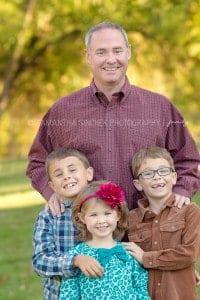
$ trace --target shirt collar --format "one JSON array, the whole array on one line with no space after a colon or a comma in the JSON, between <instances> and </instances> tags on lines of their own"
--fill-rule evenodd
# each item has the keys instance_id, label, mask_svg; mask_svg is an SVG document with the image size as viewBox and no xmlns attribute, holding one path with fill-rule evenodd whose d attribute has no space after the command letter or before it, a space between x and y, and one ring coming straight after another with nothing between
<instances>
[{"instance_id":1,"label":"shirt collar","mask_svg":"<svg viewBox=\"0 0 200 300\"><path fill-rule=\"evenodd\" d=\"M119 92L113 94L113 96L115 96L117 97L117 101L121 101L120 102L125 98L129 91L131 86L129 81L126 75L124 86L123 84L123 86ZM105 95L97 88L93 78L93 80L91 82L90 86L92 89L93 94L95 95L97 100L102 103L109 102L106 99Z\"/></svg>"},{"instance_id":2,"label":"shirt collar","mask_svg":"<svg viewBox=\"0 0 200 300\"><path fill-rule=\"evenodd\" d=\"M146 218L151 218L156 216L156 214L150 210L149 209L149 201L145 198L143 198L139 200L138 199L139 216L139 220L141 223L143 219ZM168 199L168 201L167 199L163 208L163 210L167 207L173 207L174 205L174 203L175 197L173 193Z\"/></svg>"}]
</instances>

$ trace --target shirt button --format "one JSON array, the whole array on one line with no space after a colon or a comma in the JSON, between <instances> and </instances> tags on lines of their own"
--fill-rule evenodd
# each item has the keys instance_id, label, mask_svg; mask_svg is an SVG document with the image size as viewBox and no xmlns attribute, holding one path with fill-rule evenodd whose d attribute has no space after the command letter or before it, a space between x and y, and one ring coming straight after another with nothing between
<instances>
[{"instance_id":1,"label":"shirt button","mask_svg":"<svg viewBox=\"0 0 200 300\"><path fill-rule=\"evenodd\" d=\"M155 220L155 223L158 223L158 220Z\"/></svg>"},{"instance_id":2,"label":"shirt button","mask_svg":"<svg viewBox=\"0 0 200 300\"><path fill-rule=\"evenodd\" d=\"M154 263L150 262L148 263L151 265Z\"/></svg>"},{"instance_id":3,"label":"shirt button","mask_svg":"<svg viewBox=\"0 0 200 300\"><path fill-rule=\"evenodd\" d=\"M154 241L154 244L157 245L159 243L156 241Z\"/></svg>"},{"instance_id":4,"label":"shirt button","mask_svg":"<svg viewBox=\"0 0 200 300\"><path fill-rule=\"evenodd\" d=\"M156 284L159 286L162 284L159 282Z\"/></svg>"},{"instance_id":5,"label":"shirt button","mask_svg":"<svg viewBox=\"0 0 200 300\"><path fill-rule=\"evenodd\" d=\"M109 149L108 148L108 152L111 152L113 150Z\"/></svg>"}]
</instances>

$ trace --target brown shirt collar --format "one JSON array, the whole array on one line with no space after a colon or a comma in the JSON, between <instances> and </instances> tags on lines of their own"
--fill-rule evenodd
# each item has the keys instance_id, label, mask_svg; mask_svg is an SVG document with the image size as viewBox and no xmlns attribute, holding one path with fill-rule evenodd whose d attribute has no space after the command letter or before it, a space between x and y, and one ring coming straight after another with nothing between
<instances>
[{"instance_id":1,"label":"brown shirt collar","mask_svg":"<svg viewBox=\"0 0 200 300\"><path fill-rule=\"evenodd\" d=\"M155 217L156 214L149 209L149 202L147 198L143 198L139 200L138 199L139 216L139 221L141 221L141 223L144 218L150 218ZM168 199L165 204L162 210L163 210L167 207L172 207L174 204L175 197L173 193Z\"/></svg>"}]
</instances>

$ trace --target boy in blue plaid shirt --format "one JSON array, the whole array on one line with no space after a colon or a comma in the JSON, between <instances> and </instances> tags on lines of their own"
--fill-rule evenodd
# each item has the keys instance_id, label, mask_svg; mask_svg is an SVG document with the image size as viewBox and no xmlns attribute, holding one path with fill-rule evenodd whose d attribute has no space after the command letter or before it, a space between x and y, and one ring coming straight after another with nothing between
<instances>
[{"instance_id":1,"label":"boy in blue plaid shirt","mask_svg":"<svg viewBox=\"0 0 200 300\"><path fill-rule=\"evenodd\" d=\"M46 169L49 179L49 184L65 208L60 217L53 215L50 210L44 210L40 212L34 228L33 241L33 253L32 262L33 268L39 275L44 277L43 288L43 300L55 300L59 299L59 290L62 277L70 277L74 275L78 268L87 276L97 277L103 275L103 269L97 261L91 257L80 255L71 255L67 252L79 242L76 238L78 233L72 221L71 214L71 209L72 203L78 194L93 178L93 170L88 160L83 153L75 149L60 148L49 154L46 161Z\"/></svg>"}]
</instances>

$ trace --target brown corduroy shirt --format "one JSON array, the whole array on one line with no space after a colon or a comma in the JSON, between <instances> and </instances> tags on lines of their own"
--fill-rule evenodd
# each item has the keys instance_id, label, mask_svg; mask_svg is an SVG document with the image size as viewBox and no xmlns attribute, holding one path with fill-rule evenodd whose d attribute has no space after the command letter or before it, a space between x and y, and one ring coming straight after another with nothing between
<instances>
[{"instance_id":1,"label":"brown corduroy shirt","mask_svg":"<svg viewBox=\"0 0 200 300\"><path fill-rule=\"evenodd\" d=\"M128 222L129 226L128 235L129 241L133 241L145 251L143 258L143 266L149 270L149 293L153 300L197 300L195 270L195 262L200 256L200 207L193 203L184 206L180 209L173 205L174 200L174 196L171 196L166 203L166 207L157 215L148 209L149 204L147 199L142 199L138 201L138 208L130 211Z\"/></svg>"}]
</instances>

